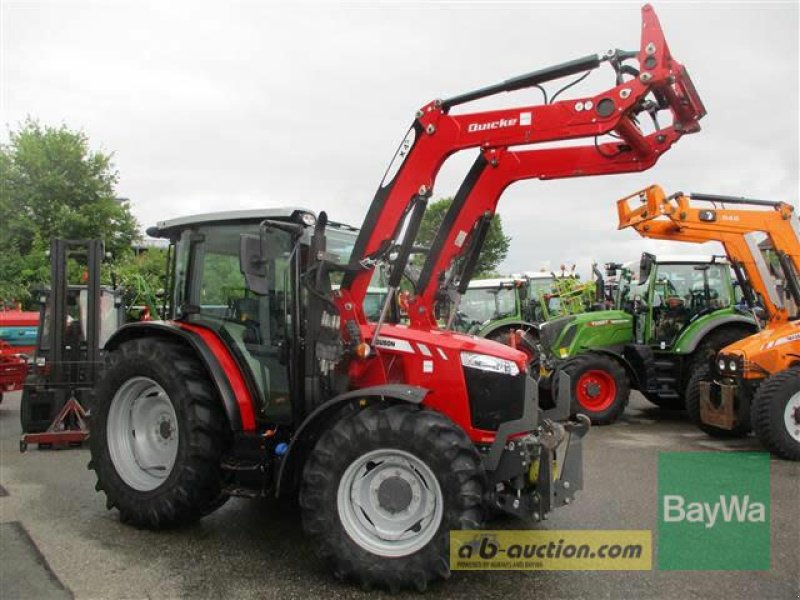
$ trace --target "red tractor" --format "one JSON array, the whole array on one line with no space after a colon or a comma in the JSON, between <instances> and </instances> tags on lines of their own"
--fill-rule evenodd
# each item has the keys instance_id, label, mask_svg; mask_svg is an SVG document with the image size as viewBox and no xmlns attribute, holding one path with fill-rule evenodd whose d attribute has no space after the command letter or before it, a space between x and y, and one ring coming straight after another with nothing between
<instances>
[{"instance_id":1,"label":"red tractor","mask_svg":"<svg viewBox=\"0 0 800 600\"><path fill-rule=\"evenodd\" d=\"M148 233L171 240L167 320L124 325L106 344L107 365L91 412L91 463L109 507L118 509L122 520L139 527L160 528L194 521L215 510L231 495L299 497L304 528L337 576L370 585L425 588L430 581L448 576L449 530L480 527L487 511L502 511L537 521L556 508L570 503L582 485L581 439L589 428L587 417L569 421L569 382L565 379L553 405L539 406L537 385L526 369L527 354L502 344L440 329L433 315L435 298L465 289L500 192L512 181L646 170L683 134L697 131L704 109L683 67L671 57L653 9L644 6L641 50L592 55L422 107L389 167L359 232L299 208L224 213L164 221ZM439 168L450 154L471 147L482 152L432 246L410 302L410 326L395 323L388 317ZM614 67L616 86L594 96L518 108L452 116L451 107L498 93L532 87L597 68L605 62ZM363 306L376 266L388 272L388 293L377 322L368 321ZM594 137L587 145L513 152L510 146ZM673 122L646 135L637 125L637 115L669 113ZM599 143L597 137L612 132L620 139ZM481 193L483 181L496 195Z\"/></svg>"}]
</instances>

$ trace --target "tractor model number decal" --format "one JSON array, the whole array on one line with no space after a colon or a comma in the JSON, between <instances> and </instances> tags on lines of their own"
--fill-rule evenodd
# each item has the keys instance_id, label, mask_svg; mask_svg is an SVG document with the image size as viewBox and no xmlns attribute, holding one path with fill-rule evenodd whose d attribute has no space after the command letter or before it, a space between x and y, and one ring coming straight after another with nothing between
<instances>
[{"instance_id":1,"label":"tractor model number decal","mask_svg":"<svg viewBox=\"0 0 800 600\"><path fill-rule=\"evenodd\" d=\"M412 127L409 131L404 139L401 143L394 157L387 170L382 182L381 187L385 187L394 180L395 176L396 176L414 144L416 136L415 129Z\"/></svg>"},{"instance_id":2,"label":"tractor model number decal","mask_svg":"<svg viewBox=\"0 0 800 600\"><path fill-rule=\"evenodd\" d=\"M606 319L604 320L592 321L585 324L589 327L595 327L607 325L626 324L628 320L622 319Z\"/></svg>"}]
</instances>

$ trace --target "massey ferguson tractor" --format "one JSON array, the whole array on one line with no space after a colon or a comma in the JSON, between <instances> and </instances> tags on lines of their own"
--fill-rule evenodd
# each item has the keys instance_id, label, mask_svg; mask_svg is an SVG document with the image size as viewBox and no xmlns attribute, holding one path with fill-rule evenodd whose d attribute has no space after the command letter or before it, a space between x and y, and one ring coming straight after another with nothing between
<instances>
[{"instance_id":1,"label":"massey ferguson tractor","mask_svg":"<svg viewBox=\"0 0 800 600\"><path fill-rule=\"evenodd\" d=\"M753 428L766 447L786 459L800 460L800 312L800 223L793 207L787 203L717 195L676 193L668 197L659 186L651 186L619 201L620 227L633 227L642 237L693 243L715 241L722 244L739 282L748 310L761 309L765 326L757 333L725 345L715 359L703 362L694 369L687 387L687 410L692 420L705 432L716 437L736 437L746 435ZM641 206L630 208L629 201L638 196Z\"/></svg>"},{"instance_id":2,"label":"massey ferguson tractor","mask_svg":"<svg viewBox=\"0 0 800 600\"><path fill-rule=\"evenodd\" d=\"M109 508L117 508L123 521L139 527L162 528L194 521L217 509L230 495L299 497L304 529L336 575L369 586L425 588L430 581L449 576L448 551L450 530L480 527L487 512L502 511L535 521L571 502L582 485L581 441L590 423L581 415L569 421L569 394L559 394L552 406L541 406L523 352L499 343L439 329L433 309L437 296L463 293L501 191L515 180L623 173L647 169L684 134L697 131L704 109L684 68L671 55L653 9L643 7L640 50L594 54L421 107L390 165L358 233L302 209L277 209L181 218L160 223L149 233L170 239L170 300L165 320L124 325L105 345L108 361L91 413L91 463ZM472 147L480 153L428 254L409 303L409 325L393 324L386 318L404 273L437 172L449 155ZM612 68L615 86L596 94L535 105L484 112L451 114L451 110L470 101L589 72L605 64ZM377 321L367 319L363 306L375 268L387 269L388 293ZM668 115L668 122L646 134L637 122L647 116ZM536 149L535 144L588 138L588 143Z\"/></svg>"}]
</instances>

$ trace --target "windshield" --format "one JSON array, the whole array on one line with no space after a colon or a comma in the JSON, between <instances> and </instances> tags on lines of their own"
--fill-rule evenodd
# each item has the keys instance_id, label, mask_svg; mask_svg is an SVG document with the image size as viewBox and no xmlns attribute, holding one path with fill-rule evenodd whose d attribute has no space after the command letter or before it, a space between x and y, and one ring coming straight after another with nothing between
<instances>
[{"instance_id":1,"label":"windshield","mask_svg":"<svg viewBox=\"0 0 800 600\"><path fill-rule=\"evenodd\" d=\"M516 301L514 288L474 288L469 290L462 296L458 311L458 320L464 323L467 327L487 321L513 315L516 311Z\"/></svg>"},{"instance_id":2,"label":"windshield","mask_svg":"<svg viewBox=\"0 0 800 600\"><path fill-rule=\"evenodd\" d=\"M327 244L327 252L336 256L338 264L348 264L353 251L358 232L353 230L347 229L332 225L328 225L325 232Z\"/></svg>"},{"instance_id":3,"label":"windshield","mask_svg":"<svg viewBox=\"0 0 800 600\"><path fill-rule=\"evenodd\" d=\"M713 264L704 265L688 264L659 264L657 277L655 283L653 306L674 305L678 304L684 306L694 314L708 309L713 310L727 307L732 305L731 288L729 284L729 265Z\"/></svg>"},{"instance_id":4,"label":"windshield","mask_svg":"<svg viewBox=\"0 0 800 600\"><path fill-rule=\"evenodd\" d=\"M553 278L531 279L529 281L529 299L534 300L540 299L543 294L550 293L552 290L553 282Z\"/></svg>"}]
</instances>

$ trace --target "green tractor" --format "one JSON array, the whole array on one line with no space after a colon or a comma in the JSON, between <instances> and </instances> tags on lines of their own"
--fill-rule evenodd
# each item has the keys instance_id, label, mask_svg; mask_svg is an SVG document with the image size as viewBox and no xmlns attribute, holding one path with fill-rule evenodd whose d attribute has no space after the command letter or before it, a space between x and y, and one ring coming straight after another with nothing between
<instances>
[{"instance_id":1,"label":"green tractor","mask_svg":"<svg viewBox=\"0 0 800 600\"><path fill-rule=\"evenodd\" d=\"M568 272L563 268L559 275L552 272L527 272L506 278L472 280L466 292L460 299L458 306L452 316L451 329L511 345L529 354L531 365L535 364L538 337L537 328L541 323L562 316L590 310L595 307L597 285L593 281L582 283L574 271Z\"/></svg>"},{"instance_id":2,"label":"green tractor","mask_svg":"<svg viewBox=\"0 0 800 600\"><path fill-rule=\"evenodd\" d=\"M638 390L651 402L664 409L683 409L686 386L692 371L712 359L720 349L757 331L758 325L752 312L740 304L729 263L716 257L657 257L644 253L636 274L629 265L607 264L607 275L616 282L614 309L565 316L543 323L539 328L539 372L544 389L557 389L556 382L561 371L569 374L572 387L572 412L586 414L596 425L613 423L625 409L631 389Z\"/></svg>"},{"instance_id":3,"label":"green tractor","mask_svg":"<svg viewBox=\"0 0 800 600\"><path fill-rule=\"evenodd\" d=\"M542 310L541 297L551 289L554 278L550 273L538 273L534 276L499 278L475 280L470 283L466 292L462 297L455 313L452 329L459 331L493 339L501 337L510 330L522 327L532 327L534 323L541 320Z\"/></svg>"}]
</instances>

